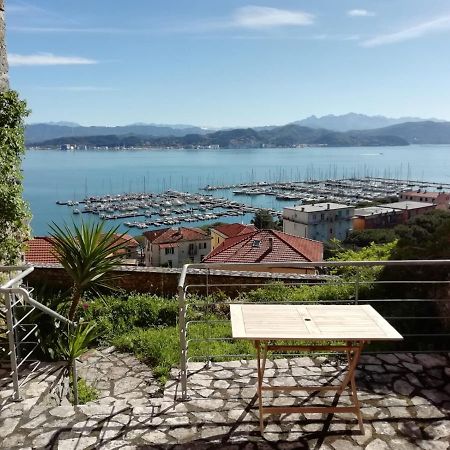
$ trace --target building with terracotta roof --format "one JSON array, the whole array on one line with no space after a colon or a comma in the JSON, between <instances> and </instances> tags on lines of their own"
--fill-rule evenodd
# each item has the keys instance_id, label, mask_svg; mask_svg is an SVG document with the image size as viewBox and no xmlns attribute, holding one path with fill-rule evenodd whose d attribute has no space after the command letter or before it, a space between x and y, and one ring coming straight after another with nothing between
<instances>
[{"instance_id":1,"label":"building with terracotta roof","mask_svg":"<svg viewBox=\"0 0 450 450\"><path fill-rule=\"evenodd\" d=\"M257 231L257 228L253 225L247 225L236 223L231 223L229 224L225 224L210 228L211 237L212 239L212 251L216 248L225 240L231 237L239 236Z\"/></svg>"},{"instance_id":2,"label":"building with terracotta roof","mask_svg":"<svg viewBox=\"0 0 450 450\"><path fill-rule=\"evenodd\" d=\"M181 267L187 263L200 263L203 259L211 250L211 237L204 231L198 228L178 227L180 228L167 228L158 230L150 231L144 233L145 240L145 266L151 266Z\"/></svg>"},{"instance_id":3,"label":"building with terracotta roof","mask_svg":"<svg viewBox=\"0 0 450 450\"><path fill-rule=\"evenodd\" d=\"M30 239L27 243L27 248L24 256L25 262L32 264L53 264L59 262L53 248L52 238L47 236L42 237L37 237ZM123 244L124 248L118 251L118 254L122 255L123 257L124 264L136 265L139 257L139 243L131 236L127 234L123 235L116 234L117 241Z\"/></svg>"},{"instance_id":4,"label":"building with terracotta roof","mask_svg":"<svg viewBox=\"0 0 450 450\"><path fill-rule=\"evenodd\" d=\"M258 263L287 262L285 263L298 262L316 262L323 260L323 243L318 241L303 238L287 234L283 232L275 230L258 230L253 232L229 238L224 241L208 255L204 260L205 263L244 263L255 264L255 266L250 265L248 270L267 271L257 266ZM295 269L290 271L309 273L315 273L315 269L309 269L305 268L299 270ZM274 269L275 272L287 272L285 268Z\"/></svg>"},{"instance_id":5,"label":"building with terracotta roof","mask_svg":"<svg viewBox=\"0 0 450 450\"><path fill-rule=\"evenodd\" d=\"M450 193L444 192L438 192L428 191L419 189L416 191L405 191L400 193L400 200L405 201L411 201L425 203L431 203L435 205L437 209L441 209L448 210L450 205Z\"/></svg>"},{"instance_id":6,"label":"building with terracotta roof","mask_svg":"<svg viewBox=\"0 0 450 450\"><path fill-rule=\"evenodd\" d=\"M52 241L50 237L36 237L27 241L27 246L24 257L25 262L32 264L50 264L59 262L54 252L53 245Z\"/></svg>"}]
</instances>

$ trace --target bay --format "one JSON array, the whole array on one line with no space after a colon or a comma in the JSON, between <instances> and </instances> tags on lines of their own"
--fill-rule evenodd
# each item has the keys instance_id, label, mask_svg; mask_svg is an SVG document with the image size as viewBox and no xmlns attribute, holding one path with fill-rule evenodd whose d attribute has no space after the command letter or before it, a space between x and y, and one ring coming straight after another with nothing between
<instances>
[{"instance_id":1,"label":"bay","mask_svg":"<svg viewBox=\"0 0 450 450\"><path fill-rule=\"evenodd\" d=\"M49 234L48 224L53 221L59 224L82 220L79 216L73 215L71 207L55 205L57 200L79 200L88 195L114 194L128 192L162 192L170 189L188 192L202 192L198 189L207 185L232 184L255 181L281 181L371 176L441 182L450 184L450 145L413 145L405 147L295 148L192 150L183 149L133 150L83 150L71 151L49 150L28 150L23 160L24 184L24 197L29 202L33 216L31 224L34 236L41 236ZM212 195L229 198L255 206L279 209L294 202L278 201L272 196L247 197L234 195L231 191L212 191ZM249 222L252 216L248 214L242 217L231 217L219 220L232 222L239 221ZM141 234L142 230L130 229L122 225L121 230ZM109 221L108 225L120 225L123 221ZM209 222L185 224L191 227Z\"/></svg>"}]
</instances>

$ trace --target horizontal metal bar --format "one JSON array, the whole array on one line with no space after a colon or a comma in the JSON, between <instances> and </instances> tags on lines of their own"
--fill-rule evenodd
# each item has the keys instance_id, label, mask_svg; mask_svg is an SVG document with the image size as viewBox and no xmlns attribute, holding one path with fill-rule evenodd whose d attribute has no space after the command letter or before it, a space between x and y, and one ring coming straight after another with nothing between
<instances>
[{"instance_id":1,"label":"horizontal metal bar","mask_svg":"<svg viewBox=\"0 0 450 450\"><path fill-rule=\"evenodd\" d=\"M315 346L313 345L270 345L270 344L266 346L268 351L277 351L277 350L281 351L298 350L302 352L314 352L318 350L321 351L327 351L344 352L358 349L361 346L355 345L320 345Z\"/></svg>"},{"instance_id":2,"label":"horizontal metal bar","mask_svg":"<svg viewBox=\"0 0 450 450\"><path fill-rule=\"evenodd\" d=\"M420 334L402 334L403 337L449 337L450 335L450 333L434 333L436 334L430 333L422 333Z\"/></svg>"},{"instance_id":3,"label":"horizontal metal bar","mask_svg":"<svg viewBox=\"0 0 450 450\"><path fill-rule=\"evenodd\" d=\"M212 341L210 342L219 341L232 341L237 339L230 337L225 337L223 338L195 338L189 339L185 342L188 344L191 342L207 342Z\"/></svg>"},{"instance_id":4,"label":"horizontal metal bar","mask_svg":"<svg viewBox=\"0 0 450 450\"><path fill-rule=\"evenodd\" d=\"M19 266L0 266L0 272L10 272L17 271L21 270L22 271L27 269L32 266L28 265L21 265Z\"/></svg>"}]
</instances>

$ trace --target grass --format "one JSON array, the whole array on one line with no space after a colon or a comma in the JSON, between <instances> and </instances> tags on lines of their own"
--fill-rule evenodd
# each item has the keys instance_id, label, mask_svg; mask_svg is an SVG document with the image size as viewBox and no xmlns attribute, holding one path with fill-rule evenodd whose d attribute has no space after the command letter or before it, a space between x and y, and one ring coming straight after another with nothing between
<instances>
[{"instance_id":1,"label":"grass","mask_svg":"<svg viewBox=\"0 0 450 450\"><path fill-rule=\"evenodd\" d=\"M84 378L78 377L78 405L89 403L88 402L96 400L99 398L99 391L94 387L88 384ZM69 399L72 404L74 403L73 387L73 383L71 379L70 384L70 394Z\"/></svg>"}]
</instances>

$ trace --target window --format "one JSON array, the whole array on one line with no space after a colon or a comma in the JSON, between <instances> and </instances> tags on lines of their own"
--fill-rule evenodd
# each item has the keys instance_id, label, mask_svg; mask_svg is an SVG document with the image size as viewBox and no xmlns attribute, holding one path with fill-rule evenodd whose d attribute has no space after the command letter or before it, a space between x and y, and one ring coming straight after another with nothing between
<instances>
[{"instance_id":1,"label":"window","mask_svg":"<svg viewBox=\"0 0 450 450\"><path fill-rule=\"evenodd\" d=\"M173 254L174 254L174 248L172 247L168 248L165 248L165 253L166 255Z\"/></svg>"},{"instance_id":2,"label":"window","mask_svg":"<svg viewBox=\"0 0 450 450\"><path fill-rule=\"evenodd\" d=\"M167 263L167 267L172 268L173 266L172 260L168 260Z\"/></svg>"}]
</instances>

